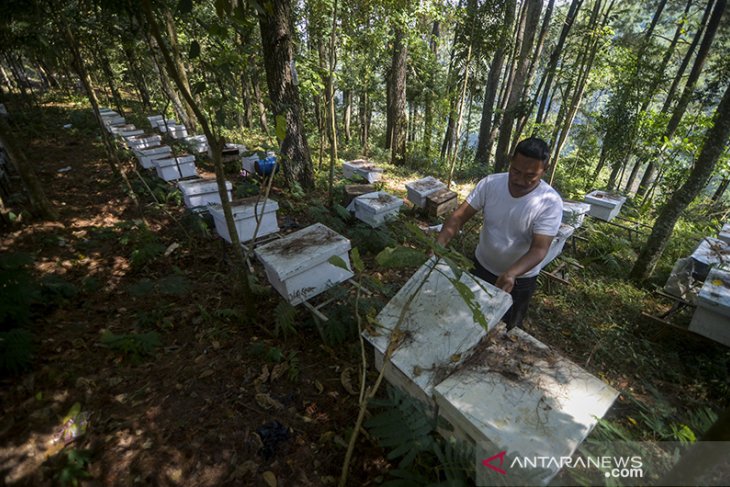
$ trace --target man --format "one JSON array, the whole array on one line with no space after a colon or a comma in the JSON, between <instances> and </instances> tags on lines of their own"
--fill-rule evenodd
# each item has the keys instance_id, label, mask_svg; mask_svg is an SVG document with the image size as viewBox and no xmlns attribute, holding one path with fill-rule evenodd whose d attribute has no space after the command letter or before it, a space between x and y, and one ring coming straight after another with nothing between
<instances>
[{"instance_id":1,"label":"man","mask_svg":"<svg viewBox=\"0 0 730 487\"><path fill-rule=\"evenodd\" d=\"M438 243L445 246L468 220L479 211L483 211L483 225L474 258L475 264L474 274L479 277L512 295L513 304L503 318L509 330L522 324L531 298L535 289L541 263L548 251L553 239L558 232L562 217L562 199L555 190L541 179L547 169L550 151L546 142L538 138L532 137L519 142L510 161L509 172L490 175L480 181L464 202L445 223L437 239Z\"/></svg>"}]
</instances>

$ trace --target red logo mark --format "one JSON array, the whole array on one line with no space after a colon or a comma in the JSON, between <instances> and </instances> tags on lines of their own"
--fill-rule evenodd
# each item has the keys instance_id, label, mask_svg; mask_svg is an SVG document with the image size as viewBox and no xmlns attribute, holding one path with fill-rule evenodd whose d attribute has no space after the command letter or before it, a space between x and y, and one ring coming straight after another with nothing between
<instances>
[{"instance_id":1,"label":"red logo mark","mask_svg":"<svg viewBox=\"0 0 730 487\"><path fill-rule=\"evenodd\" d=\"M496 466L491 464L492 460L499 459L499 466L501 467L504 463L504 458L506 454L506 451L503 451L495 455L482 461L483 466L487 467L503 475L506 475L506 471Z\"/></svg>"}]
</instances>

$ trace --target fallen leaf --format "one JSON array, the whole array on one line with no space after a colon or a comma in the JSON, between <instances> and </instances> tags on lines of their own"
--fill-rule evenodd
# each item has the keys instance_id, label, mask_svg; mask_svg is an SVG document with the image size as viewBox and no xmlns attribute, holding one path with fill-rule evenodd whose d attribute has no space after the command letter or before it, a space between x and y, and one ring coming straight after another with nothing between
<instances>
[{"instance_id":1,"label":"fallen leaf","mask_svg":"<svg viewBox=\"0 0 730 487\"><path fill-rule=\"evenodd\" d=\"M340 377L341 383L347 392L352 395L356 395L358 394L352 382L353 378L354 371L352 367L347 367L341 372Z\"/></svg>"},{"instance_id":2,"label":"fallen leaf","mask_svg":"<svg viewBox=\"0 0 730 487\"><path fill-rule=\"evenodd\" d=\"M317 379L316 381L315 379L314 384L317 390L320 394L324 392L324 387Z\"/></svg>"},{"instance_id":3,"label":"fallen leaf","mask_svg":"<svg viewBox=\"0 0 730 487\"><path fill-rule=\"evenodd\" d=\"M258 393L255 397L256 402L263 408L267 410L273 408L279 410L283 409L285 407L281 403L272 398L268 394L262 393Z\"/></svg>"},{"instance_id":4,"label":"fallen leaf","mask_svg":"<svg viewBox=\"0 0 730 487\"><path fill-rule=\"evenodd\" d=\"M167 257L173 253L174 251L180 247L180 244L176 242L167 247L167 248L164 253L164 256Z\"/></svg>"},{"instance_id":5,"label":"fallen leaf","mask_svg":"<svg viewBox=\"0 0 730 487\"><path fill-rule=\"evenodd\" d=\"M270 374L267 364L262 367L261 373L254 381L254 383L259 384L261 384L267 382L270 376Z\"/></svg>"},{"instance_id":6,"label":"fallen leaf","mask_svg":"<svg viewBox=\"0 0 730 487\"><path fill-rule=\"evenodd\" d=\"M276 477L273 472L269 471L267 471L262 474L263 479L269 487L277 487L278 483Z\"/></svg>"},{"instance_id":7,"label":"fallen leaf","mask_svg":"<svg viewBox=\"0 0 730 487\"><path fill-rule=\"evenodd\" d=\"M206 369L206 370L202 372L199 376L199 379L202 379L210 376L214 374L214 371L211 369Z\"/></svg>"},{"instance_id":8,"label":"fallen leaf","mask_svg":"<svg viewBox=\"0 0 730 487\"><path fill-rule=\"evenodd\" d=\"M451 355L450 360L453 363L459 362L461 359L461 355L460 353L456 353Z\"/></svg>"},{"instance_id":9,"label":"fallen leaf","mask_svg":"<svg viewBox=\"0 0 730 487\"><path fill-rule=\"evenodd\" d=\"M270 381L273 382L284 375L288 371L289 367L287 363L282 363L275 365L271 371L270 377Z\"/></svg>"}]
</instances>

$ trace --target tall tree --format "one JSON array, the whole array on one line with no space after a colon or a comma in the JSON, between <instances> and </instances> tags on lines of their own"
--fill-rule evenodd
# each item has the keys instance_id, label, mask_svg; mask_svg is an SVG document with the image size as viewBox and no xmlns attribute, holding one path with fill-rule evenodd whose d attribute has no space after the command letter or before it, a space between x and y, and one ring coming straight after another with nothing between
<instances>
[{"instance_id":1,"label":"tall tree","mask_svg":"<svg viewBox=\"0 0 730 487\"><path fill-rule=\"evenodd\" d=\"M500 128L500 134L497 144L495 166L495 172L503 172L507 167L509 159L509 153L513 126L522 98L523 90L527 83L527 78L529 67L530 57L533 47L537 25L539 21L542 5L542 0L526 0L525 26L519 53L515 67L515 76L508 101Z\"/></svg>"},{"instance_id":2,"label":"tall tree","mask_svg":"<svg viewBox=\"0 0 730 487\"><path fill-rule=\"evenodd\" d=\"M281 126L279 121L283 119L286 132L281 148L282 166L287 184L299 183L304 189L314 189L313 171L311 157L302 121L298 86L293 81L293 34L291 0L273 0L268 4L272 8L258 13L269 95L276 120L277 132Z\"/></svg>"},{"instance_id":3,"label":"tall tree","mask_svg":"<svg viewBox=\"0 0 730 487\"><path fill-rule=\"evenodd\" d=\"M391 163L395 165L405 165L406 155L407 121L406 112L406 74L408 50L407 39L403 25L396 25L394 34L393 53L391 69L391 110L392 131L391 144L392 148L391 157Z\"/></svg>"},{"instance_id":4,"label":"tall tree","mask_svg":"<svg viewBox=\"0 0 730 487\"><path fill-rule=\"evenodd\" d=\"M641 281L648 278L653 272L673 232L675 225L681 214L707 184L710 177L730 138L730 85L729 83L716 110L712 127L707 131L703 146L686 181L679 189L674 192L661 210L650 235L631 271L630 275L632 279Z\"/></svg>"},{"instance_id":5,"label":"tall tree","mask_svg":"<svg viewBox=\"0 0 730 487\"><path fill-rule=\"evenodd\" d=\"M491 151L494 140L492 136L492 121L495 101L497 96L499 81L506 53L509 48L509 43L505 41L509 39L514 21L516 6L516 0L507 0L505 3L504 22L502 28L502 35L504 40L500 42L494 54L490 67L485 89L479 133L475 158L475 162L487 166L491 155Z\"/></svg>"},{"instance_id":6,"label":"tall tree","mask_svg":"<svg viewBox=\"0 0 730 487\"><path fill-rule=\"evenodd\" d=\"M713 10L706 28L691 71L684 87L682 94L675 107L662 137L662 141L668 141L673 137L684 115L692 97L709 52L711 46L717 32L720 21L726 6L727 0L716 0ZM664 142L650 162L642 178L637 195L641 196L645 195L655 175L655 161L660 158L666 146Z\"/></svg>"}]
</instances>

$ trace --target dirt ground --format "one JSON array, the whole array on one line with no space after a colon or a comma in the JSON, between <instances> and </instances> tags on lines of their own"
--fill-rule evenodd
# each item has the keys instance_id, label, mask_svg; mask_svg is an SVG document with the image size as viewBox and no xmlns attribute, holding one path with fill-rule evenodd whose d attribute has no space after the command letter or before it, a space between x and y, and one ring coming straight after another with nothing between
<instances>
[{"instance_id":1,"label":"dirt ground","mask_svg":"<svg viewBox=\"0 0 730 487\"><path fill-rule=\"evenodd\" d=\"M31 327L37 342L32 370L19 376L1 380L0 469L4 483L19 485L48 485L57 482L69 462L65 453L75 448L88 457L89 485L268 485L274 477L280 485L332 485L339 476L347 439L357 414L357 401L342 384L342 370L358 366L349 346L336 350L323 345L314 328L303 326L298 333L281 340L273 338L274 309L279 299L271 292L258 299L256 320L244 320L225 242L214 237L189 240L176 220L182 220L184 209L168 204L169 215L153 205L151 196L142 194L143 207L138 210L112 174L99 141L67 135L58 125L24 147L60 217L56 222L28 221L1 236L0 251L35 254L34 275L54 274L84 291L61 305L47 308ZM167 249L176 242L180 247L140 269L130 262L131 245L124 245L125 223L143 219ZM159 332L162 344L149 356L136 358L101 345L100 338L106 330L117 335L151 330ZM363 440L352 463L352 481L364 486L381 477L389 465L370 441ZM55 443L67 412L77 401L88 416L87 432L58 455L64 441ZM155 280L172 274L191 282L189 291L176 295L162 292L130 293L143 279ZM306 313L298 311L295 320L306 320ZM260 268L260 282L267 284ZM143 317L150 323L140 328Z\"/></svg>"}]
</instances>

